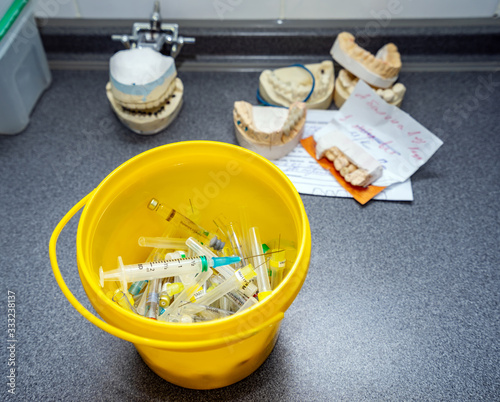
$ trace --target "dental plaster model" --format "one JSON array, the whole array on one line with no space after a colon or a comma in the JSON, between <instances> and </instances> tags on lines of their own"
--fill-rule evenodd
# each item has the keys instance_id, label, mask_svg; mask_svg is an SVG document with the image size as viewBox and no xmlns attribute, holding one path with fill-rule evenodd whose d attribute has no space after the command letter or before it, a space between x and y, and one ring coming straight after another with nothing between
<instances>
[{"instance_id":1,"label":"dental plaster model","mask_svg":"<svg viewBox=\"0 0 500 402\"><path fill-rule=\"evenodd\" d=\"M290 152L298 143L303 134L306 117L306 105L302 102L297 102L292 104L289 109L266 106L253 106L249 103L244 101L238 101L234 103L233 117L235 128L236 136L240 145L255 152L271 160L281 158Z\"/></svg>"},{"instance_id":2,"label":"dental plaster model","mask_svg":"<svg viewBox=\"0 0 500 402\"><path fill-rule=\"evenodd\" d=\"M261 74L259 80L259 91L262 98L270 104L288 107L295 102L302 102L310 92L312 87L312 77L305 69L295 66L291 66L274 70L264 70ZM334 69L332 61L324 61L320 63L304 65L312 74L315 80L315 85L314 90L309 99L305 102L308 109L327 109L331 103L334 84Z\"/></svg>"},{"instance_id":3,"label":"dental plaster model","mask_svg":"<svg viewBox=\"0 0 500 402\"><path fill-rule=\"evenodd\" d=\"M330 52L333 58L346 69L356 76L373 86L380 88L388 88L397 80L399 72L401 68L401 59L397 47L392 43L387 44L377 51L375 56L363 49L355 43L355 39L353 35L347 32L343 32L338 35Z\"/></svg>"},{"instance_id":4,"label":"dental plaster model","mask_svg":"<svg viewBox=\"0 0 500 402\"><path fill-rule=\"evenodd\" d=\"M344 69L341 69L336 80L333 99L336 106L340 108L350 95L354 89L359 80L360 79ZM392 87L385 89L380 89L382 88L375 89L376 93L383 99L390 104L399 107L401 104L407 88L402 83L395 83Z\"/></svg>"},{"instance_id":5,"label":"dental plaster model","mask_svg":"<svg viewBox=\"0 0 500 402\"><path fill-rule=\"evenodd\" d=\"M340 130L333 130L322 136L317 138L316 149L316 157L319 161L323 156L332 161L335 168L346 181L352 185L366 187L382 176L382 167L378 161L361 147L347 137Z\"/></svg>"},{"instance_id":6,"label":"dental plaster model","mask_svg":"<svg viewBox=\"0 0 500 402\"><path fill-rule=\"evenodd\" d=\"M110 80L106 86L107 97L114 111L122 122L133 131L140 134L154 134L166 128L178 114L182 105L183 91L183 85L177 74L173 57L165 56L150 48L133 48L120 51L110 58Z\"/></svg>"}]
</instances>

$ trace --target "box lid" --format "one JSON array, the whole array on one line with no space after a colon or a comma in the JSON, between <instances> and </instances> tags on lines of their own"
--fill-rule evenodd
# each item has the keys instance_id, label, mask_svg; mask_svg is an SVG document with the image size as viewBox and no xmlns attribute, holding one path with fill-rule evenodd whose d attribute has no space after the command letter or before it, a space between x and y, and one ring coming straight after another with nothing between
<instances>
[{"instance_id":1,"label":"box lid","mask_svg":"<svg viewBox=\"0 0 500 402\"><path fill-rule=\"evenodd\" d=\"M3 15L0 20L0 42L10 28L24 8L29 1L30 0L14 0L11 5L7 9Z\"/></svg>"}]
</instances>

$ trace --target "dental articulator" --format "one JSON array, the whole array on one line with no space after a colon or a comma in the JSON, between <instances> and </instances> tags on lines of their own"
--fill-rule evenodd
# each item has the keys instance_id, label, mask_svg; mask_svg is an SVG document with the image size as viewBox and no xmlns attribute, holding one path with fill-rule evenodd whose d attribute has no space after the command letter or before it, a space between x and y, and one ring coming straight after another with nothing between
<instances>
[{"instance_id":1,"label":"dental articulator","mask_svg":"<svg viewBox=\"0 0 500 402\"><path fill-rule=\"evenodd\" d=\"M156 1L152 15L149 23L134 22L131 35L113 35L112 39L121 42L126 49L117 52L110 58L110 79L106 86L106 93L111 106L120 121L131 130L139 134L155 134L165 129L177 116L182 106L184 89L182 81L178 78L175 63L175 58L179 53L184 44L194 44L194 38L180 36L178 24L161 22L159 1ZM170 57L161 53L166 46L170 46Z\"/></svg>"}]
</instances>

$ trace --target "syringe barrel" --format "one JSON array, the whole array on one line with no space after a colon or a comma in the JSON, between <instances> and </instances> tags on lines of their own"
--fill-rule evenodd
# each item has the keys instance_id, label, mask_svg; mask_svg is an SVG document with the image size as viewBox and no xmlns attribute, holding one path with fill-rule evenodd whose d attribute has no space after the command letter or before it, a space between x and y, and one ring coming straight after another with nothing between
<instances>
[{"instance_id":1,"label":"syringe barrel","mask_svg":"<svg viewBox=\"0 0 500 402\"><path fill-rule=\"evenodd\" d=\"M146 302L146 306L145 317L156 320L158 312L159 292L161 284L161 279L155 279L150 282L150 285L148 289L148 293Z\"/></svg>"},{"instance_id":2,"label":"syringe barrel","mask_svg":"<svg viewBox=\"0 0 500 402\"><path fill-rule=\"evenodd\" d=\"M151 247L163 249L182 249L187 250L187 246L185 243L185 239L179 238L155 237L139 237L138 242L139 246L144 247Z\"/></svg>"},{"instance_id":3,"label":"syringe barrel","mask_svg":"<svg viewBox=\"0 0 500 402\"><path fill-rule=\"evenodd\" d=\"M230 299L233 303L240 307L244 304L247 298L239 289L235 289L233 290L228 292L225 296ZM216 283L218 285L223 284L226 279L224 276L220 275L214 275L211 279L211 281ZM234 276L234 271L233 274Z\"/></svg>"},{"instance_id":4,"label":"syringe barrel","mask_svg":"<svg viewBox=\"0 0 500 402\"><path fill-rule=\"evenodd\" d=\"M235 272L233 276L222 283L213 289L196 301L196 303L205 305L209 305L220 298L225 295L229 292L247 285L256 274L251 265L249 265L243 268L242 268Z\"/></svg>"},{"instance_id":5,"label":"syringe barrel","mask_svg":"<svg viewBox=\"0 0 500 402\"><path fill-rule=\"evenodd\" d=\"M241 285L236 278L232 277L223 282L222 284L216 287L207 293L198 300L197 299L197 303L208 305L212 304L215 301L222 297L229 292L239 287Z\"/></svg>"},{"instance_id":6,"label":"syringe barrel","mask_svg":"<svg viewBox=\"0 0 500 402\"><path fill-rule=\"evenodd\" d=\"M245 258L245 251L241 242L241 234L239 228L236 223L230 222L227 226L227 234L234 253L240 257L241 257L241 263L235 265L238 267L243 267L247 262Z\"/></svg>"},{"instance_id":7,"label":"syringe barrel","mask_svg":"<svg viewBox=\"0 0 500 402\"><path fill-rule=\"evenodd\" d=\"M255 270L257 274L257 283L259 292L268 292L272 290L270 286L267 265L265 257L263 255L263 250L259 231L257 227L252 227L249 232L253 258L255 267Z\"/></svg>"},{"instance_id":8,"label":"syringe barrel","mask_svg":"<svg viewBox=\"0 0 500 402\"><path fill-rule=\"evenodd\" d=\"M123 266L125 279L128 282L134 282L136 281L170 277L188 274L196 274L208 268L206 257L202 257L186 258L180 259L151 262L127 265ZM112 270L114 271L103 272L101 278L102 281L121 280L121 274L120 270Z\"/></svg>"}]
</instances>

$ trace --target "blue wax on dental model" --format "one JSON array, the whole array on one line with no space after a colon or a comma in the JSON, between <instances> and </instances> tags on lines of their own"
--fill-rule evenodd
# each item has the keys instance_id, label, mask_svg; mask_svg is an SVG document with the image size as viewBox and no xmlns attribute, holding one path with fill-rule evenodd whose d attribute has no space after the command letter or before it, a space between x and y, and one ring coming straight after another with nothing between
<instances>
[{"instance_id":1,"label":"blue wax on dental model","mask_svg":"<svg viewBox=\"0 0 500 402\"><path fill-rule=\"evenodd\" d=\"M134 82L132 85L120 83L110 74L110 79L114 87L121 92L128 95L143 95L143 102L147 101L147 96L157 87L163 84L166 79L172 76L176 73L175 63L172 63L170 67L167 70L161 77L156 80L146 84L136 85Z\"/></svg>"}]
</instances>

